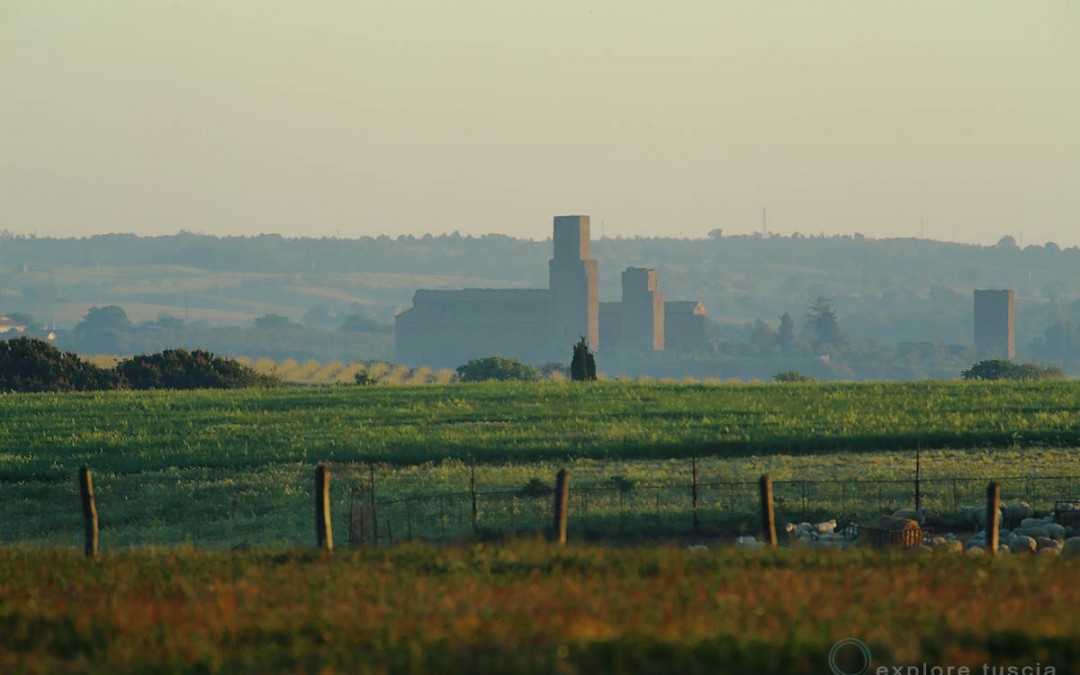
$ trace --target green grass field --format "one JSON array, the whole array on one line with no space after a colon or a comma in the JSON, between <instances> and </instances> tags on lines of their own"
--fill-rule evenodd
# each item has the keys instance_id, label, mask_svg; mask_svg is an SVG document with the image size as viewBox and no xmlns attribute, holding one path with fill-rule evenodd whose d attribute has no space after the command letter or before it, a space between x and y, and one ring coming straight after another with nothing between
<instances>
[{"instance_id":1,"label":"green grass field","mask_svg":"<svg viewBox=\"0 0 1080 675\"><path fill-rule=\"evenodd\" d=\"M978 500L986 480L1008 476L1042 477L1005 484L1012 500L1039 483L1042 498L1065 488L1052 477L1078 474L1080 384L939 383L811 385L509 384L0 396L0 673L244 672L828 673L829 651L838 639L858 637L870 647L874 668L920 664L1042 668L1031 675L1080 672L1079 558L1035 556L885 555L863 550L744 552L709 538L710 551L692 553L682 544L623 545L645 531L649 540L681 538L688 531L688 481L695 457L702 488L703 531L743 503L754 510L753 480L766 471L776 479L778 518L801 516L799 488L816 479L814 504L837 516L844 509L885 510L910 497L914 445L921 445L928 504ZM369 467L374 464L381 524L401 538L467 539L473 456L482 528L511 518L520 532L541 531L550 521L550 497L526 497L521 488L533 479L549 482L562 466L571 470L571 546L559 550L532 539L433 547L417 543L348 549L349 510L368 503ZM329 461L336 550L329 556L314 549L312 471ZM93 470L101 531L101 556L85 561L76 472L84 464ZM858 480L878 480L857 508L837 491ZM581 544L592 530L620 546ZM971 476L970 489L957 497L955 476ZM222 551L242 543L256 547L250 552Z\"/></svg>"},{"instance_id":2,"label":"green grass field","mask_svg":"<svg viewBox=\"0 0 1080 675\"><path fill-rule=\"evenodd\" d=\"M81 535L75 472L84 464L94 471L104 547L187 543L215 549L240 544L307 545L311 538L312 469L320 462L331 463L333 507L339 545L347 541L346 520L354 491L367 489L369 461L377 463L377 493L380 501L420 495L411 517L399 506L379 536L457 537L468 523L463 495L469 490L471 455L477 458L476 482L481 492L517 490L534 478L550 483L559 467L569 467L577 497L585 486L611 487L613 478L637 488L623 494L609 490L573 507L576 529L685 533L692 455L698 454L701 483L748 482L767 472L778 481L836 481L832 490L812 495L814 516L833 517L908 506L916 441L924 448L924 478L1079 476L1080 384L1062 382L1040 384L949 383L766 385L683 385L608 383L580 386L568 383L376 387L0 396L0 542L77 545ZM483 525L541 528L548 522L548 499L528 500L505 496L482 500ZM710 528L728 512L753 509L753 487L702 489L702 512ZM942 509L979 502L982 482L926 490L928 503ZM842 495L841 480L895 480L884 495ZM777 486L781 518L806 517L795 486ZM1042 508L1071 487L1039 485ZM1006 482L1006 499L1027 498L1025 484ZM430 496L457 494L441 501Z\"/></svg>"},{"instance_id":3,"label":"green grass field","mask_svg":"<svg viewBox=\"0 0 1080 675\"><path fill-rule=\"evenodd\" d=\"M572 383L508 384L176 392L121 392L0 396L0 480L57 480L86 464L100 470L125 474L174 467L242 469L278 463L323 461L413 464L450 457L464 459L474 454L480 463L569 459L668 459L698 455L732 457L909 450L919 443L925 448L1031 447L1075 447L1080 445L1080 382L1022 383L937 382L884 384L704 385L605 383L577 386Z\"/></svg>"}]
</instances>

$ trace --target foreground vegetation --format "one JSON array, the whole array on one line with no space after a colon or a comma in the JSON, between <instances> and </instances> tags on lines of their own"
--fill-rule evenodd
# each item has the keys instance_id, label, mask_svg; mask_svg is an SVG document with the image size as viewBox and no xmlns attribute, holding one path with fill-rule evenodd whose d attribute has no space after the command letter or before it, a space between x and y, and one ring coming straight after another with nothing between
<instances>
[{"instance_id":1,"label":"foreground vegetation","mask_svg":"<svg viewBox=\"0 0 1080 675\"><path fill-rule=\"evenodd\" d=\"M285 672L668 673L672 672L827 673L829 650L839 639L857 637L870 645L874 667L913 664L983 666L1053 666L1056 673L1080 673L1079 559L1024 557L992 559L963 556L883 556L866 552L693 552L667 547L624 549L574 547L558 550L536 542L495 547L437 548L415 545L332 554L286 550L245 553L140 550L87 562L71 551L0 549L0 670L6 673L235 672Z\"/></svg>"}]
</instances>

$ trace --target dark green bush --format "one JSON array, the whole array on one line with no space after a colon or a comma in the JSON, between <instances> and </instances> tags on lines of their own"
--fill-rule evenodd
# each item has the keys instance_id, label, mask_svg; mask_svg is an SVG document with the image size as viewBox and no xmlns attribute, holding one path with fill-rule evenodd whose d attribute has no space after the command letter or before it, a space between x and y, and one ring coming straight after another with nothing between
<instances>
[{"instance_id":1,"label":"dark green bush","mask_svg":"<svg viewBox=\"0 0 1080 675\"><path fill-rule=\"evenodd\" d=\"M813 377L805 375L795 370L786 370L788 371L777 372L773 377L774 381L779 382L791 383L806 382L812 382L817 381Z\"/></svg>"},{"instance_id":2,"label":"dark green bush","mask_svg":"<svg viewBox=\"0 0 1080 675\"><path fill-rule=\"evenodd\" d=\"M83 361L74 353L62 353L54 346L44 341L27 337L19 337L5 341L0 341L0 391L23 392L68 391L86 391L117 388L118 382L117 374L110 370L102 369Z\"/></svg>"},{"instance_id":3,"label":"dark green bush","mask_svg":"<svg viewBox=\"0 0 1080 675\"><path fill-rule=\"evenodd\" d=\"M116 369L124 386L133 389L228 389L259 386L272 386L278 384L275 378L262 375L234 360L218 356L202 350L189 351L182 349L173 349L154 354L136 356L121 362Z\"/></svg>"},{"instance_id":4,"label":"dark green bush","mask_svg":"<svg viewBox=\"0 0 1080 675\"><path fill-rule=\"evenodd\" d=\"M1030 363L1016 363L1006 360L984 360L975 364L968 370L962 371L961 376L962 380L1047 380L1064 378L1064 373L1060 368L1044 366Z\"/></svg>"},{"instance_id":5,"label":"dark green bush","mask_svg":"<svg viewBox=\"0 0 1080 675\"><path fill-rule=\"evenodd\" d=\"M540 370L517 359L495 356L478 359L473 359L456 369L458 377L462 382L475 382L489 380L507 381L511 380L524 381L538 381L542 379Z\"/></svg>"}]
</instances>

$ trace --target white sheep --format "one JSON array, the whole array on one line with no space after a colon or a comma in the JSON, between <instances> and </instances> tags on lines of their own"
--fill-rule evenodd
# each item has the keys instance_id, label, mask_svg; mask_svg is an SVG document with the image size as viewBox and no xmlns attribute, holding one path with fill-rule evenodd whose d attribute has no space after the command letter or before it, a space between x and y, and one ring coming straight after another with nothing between
<instances>
[{"instance_id":1,"label":"white sheep","mask_svg":"<svg viewBox=\"0 0 1080 675\"><path fill-rule=\"evenodd\" d=\"M818 523L814 526L815 530L819 535L830 534L834 533L838 522L834 519Z\"/></svg>"}]
</instances>

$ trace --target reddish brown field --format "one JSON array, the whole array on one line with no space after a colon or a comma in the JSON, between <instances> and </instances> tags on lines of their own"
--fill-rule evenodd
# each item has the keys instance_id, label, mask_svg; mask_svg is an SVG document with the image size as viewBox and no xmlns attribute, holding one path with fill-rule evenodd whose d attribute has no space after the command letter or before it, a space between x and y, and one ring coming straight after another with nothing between
<instances>
[{"instance_id":1,"label":"reddish brown field","mask_svg":"<svg viewBox=\"0 0 1080 675\"><path fill-rule=\"evenodd\" d=\"M201 673L338 672L719 673L829 673L829 649L841 638L858 637L872 650L872 666L965 665L982 674L984 665L1030 667L1026 674L1080 673L1080 560L1037 556L990 558L936 554L887 556L858 551L828 553L790 550L776 552L690 551L667 547L625 549L573 547L561 550L537 542L504 545L438 548L416 545L323 555L305 551L214 553L183 550L134 550L85 561L74 550L8 549L0 552L0 673L196 672Z\"/></svg>"}]
</instances>

